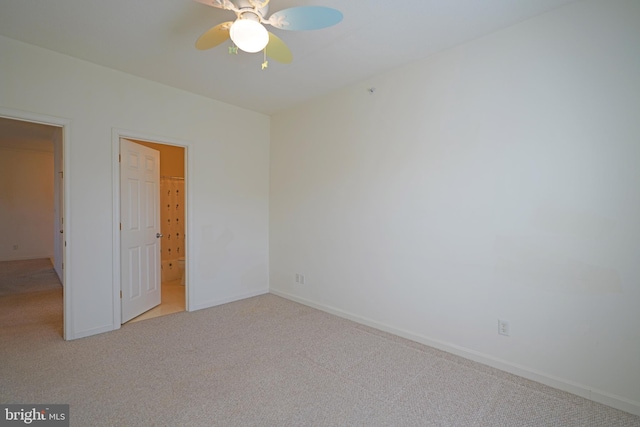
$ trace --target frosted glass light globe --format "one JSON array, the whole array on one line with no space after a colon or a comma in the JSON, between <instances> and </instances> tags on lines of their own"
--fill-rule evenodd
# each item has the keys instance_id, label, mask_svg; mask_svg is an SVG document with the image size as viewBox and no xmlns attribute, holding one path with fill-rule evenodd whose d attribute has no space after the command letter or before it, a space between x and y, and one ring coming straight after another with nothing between
<instances>
[{"instance_id":1,"label":"frosted glass light globe","mask_svg":"<svg viewBox=\"0 0 640 427\"><path fill-rule=\"evenodd\" d=\"M264 49L269 41L269 34L265 27L260 23L256 21L248 19L238 19L230 26L230 39L242 50L249 53L255 53Z\"/></svg>"}]
</instances>

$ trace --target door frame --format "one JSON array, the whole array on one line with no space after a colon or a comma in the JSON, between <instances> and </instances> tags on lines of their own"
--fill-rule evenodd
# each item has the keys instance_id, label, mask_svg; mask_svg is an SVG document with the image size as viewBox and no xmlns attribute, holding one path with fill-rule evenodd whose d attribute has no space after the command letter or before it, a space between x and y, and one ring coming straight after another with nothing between
<instances>
[{"instance_id":1,"label":"door frame","mask_svg":"<svg viewBox=\"0 0 640 427\"><path fill-rule=\"evenodd\" d=\"M185 231L185 310L190 312L190 276L192 261L192 241L191 237L192 229L191 207L192 203L191 179L192 175L190 165L192 161L193 144L187 141L116 128L112 128L112 155L113 223L112 227L113 245L113 255L112 259L113 265L113 324L114 330L120 328L122 323L120 293L121 288L120 241L120 160L120 138L130 139L165 145L178 146L184 148L185 188L185 216L186 220Z\"/></svg>"},{"instance_id":2,"label":"door frame","mask_svg":"<svg viewBox=\"0 0 640 427\"><path fill-rule=\"evenodd\" d=\"M62 140L60 141L62 149L62 170L64 174L62 193L62 204L64 219L64 237L62 244L61 256L64 267L62 271L63 299L63 339L66 340L74 339L73 332L73 288L71 278L69 273L72 262L70 254L70 245L66 244L72 241L72 222L70 204L70 190L72 179L70 171L70 150L71 120L63 118L45 115L0 107L0 117L21 121L42 124L61 128L62 134ZM59 197L55 193L53 197ZM57 228L58 224L53 225ZM56 176L51 179L57 179Z\"/></svg>"}]
</instances>

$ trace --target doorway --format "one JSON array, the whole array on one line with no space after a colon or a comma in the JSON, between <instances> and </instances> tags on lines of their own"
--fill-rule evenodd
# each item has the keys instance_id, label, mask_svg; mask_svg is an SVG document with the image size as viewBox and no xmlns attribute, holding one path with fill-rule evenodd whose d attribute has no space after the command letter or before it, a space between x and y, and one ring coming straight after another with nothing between
<instances>
[{"instance_id":1,"label":"doorway","mask_svg":"<svg viewBox=\"0 0 640 427\"><path fill-rule=\"evenodd\" d=\"M125 324L187 310L186 297L188 287L186 247L186 147L137 137L124 137L120 134L120 186L120 267L121 313L120 322ZM143 211L136 213L148 225L147 242L138 247L131 244L130 220L131 210L129 206L131 197L140 197L141 201L133 203ZM157 177L147 176L144 180L144 185L147 189L138 190L137 178L129 177L130 162L133 155L133 164L144 164L150 169L157 159ZM158 188L157 196L144 195L150 188ZM134 185L136 189L131 193L129 185ZM159 245L156 258L154 247ZM132 288L132 283L140 280L138 284ZM159 295L154 291L157 283ZM137 157L144 160L138 163ZM132 311L132 305L138 307ZM142 305L135 303L142 300ZM143 227L137 226L141 232Z\"/></svg>"},{"instance_id":2,"label":"doorway","mask_svg":"<svg viewBox=\"0 0 640 427\"><path fill-rule=\"evenodd\" d=\"M52 118L25 113L2 110L0 114L0 168L3 183L0 187L0 197L3 201L0 216L0 232L5 243L0 248L0 257L6 274L14 272L2 281L7 287L6 291L12 294L11 285L19 292L38 292L65 286L65 251L64 224L65 191L64 176L64 149L65 122ZM56 298L60 297L60 308L63 313L62 322L56 330L60 331L63 338L67 337L66 319L67 295L66 288L64 293L52 293Z\"/></svg>"}]
</instances>

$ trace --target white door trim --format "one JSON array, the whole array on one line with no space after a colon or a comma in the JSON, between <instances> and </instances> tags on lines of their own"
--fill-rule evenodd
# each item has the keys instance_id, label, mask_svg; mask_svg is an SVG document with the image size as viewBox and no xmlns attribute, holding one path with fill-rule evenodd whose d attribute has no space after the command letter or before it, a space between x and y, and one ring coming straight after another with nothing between
<instances>
[{"instance_id":1,"label":"white door trim","mask_svg":"<svg viewBox=\"0 0 640 427\"><path fill-rule=\"evenodd\" d=\"M58 127L62 129L62 146L64 179L63 202L64 219L65 223L64 232L64 243L62 253L62 260L64 264L62 281L64 286L63 299L63 338L66 340L71 340L76 338L73 328L73 286L70 273L72 262L70 254L70 250L72 239L72 221L70 205L70 185L72 178L70 171L70 150L71 120L63 118L45 115L0 107L0 117L48 125Z\"/></svg>"},{"instance_id":2,"label":"white door trim","mask_svg":"<svg viewBox=\"0 0 640 427\"><path fill-rule=\"evenodd\" d=\"M113 294L113 329L119 329L121 325L121 315L120 292L121 288L120 263L120 165L119 161L120 145L120 139L122 138L183 147L185 151L185 216L186 220L185 237L185 309L189 312L191 307L190 298L190 284L192 246L193 239L191 239L192 227L191 209L192 203L192 172L190 167L193 156L193 144L188 141L181 140L122 129L112 128L112 157L113 223L112 227L113 249Z\"/></svg>"}]
</instances>

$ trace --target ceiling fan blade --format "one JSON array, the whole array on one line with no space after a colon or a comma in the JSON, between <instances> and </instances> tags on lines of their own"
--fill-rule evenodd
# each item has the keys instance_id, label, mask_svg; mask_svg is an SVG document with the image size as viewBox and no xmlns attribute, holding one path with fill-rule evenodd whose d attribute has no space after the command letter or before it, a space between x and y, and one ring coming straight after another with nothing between
<instances>
[{"instance_id":1,"label":"ceiling fan blade","mask_svg":"<svg viewBox=\"0 0 640 427\"><path fill-rule=\"evenodd\" d=\"M321 6L300 6L281 10L273 14L267 22L277 28L285 30L313 30L325 28L337 24L342 20L343 16L341 12L335 9Z\"/></svg>"},{"instance_id":2,"label":"ceiling fan blade","mask_svg":"<svg viewBox=\"0 0 640 427\"><path fill-rule=\"evenodd\" d=\"M229 0L193 0L199 3L218 8L228 10L237 11L237 9L235 5Z\"/></svg>"},{"instance_id":3,"label":"ceiling fan blade","mask_svg":"<svg viewBox=\"0 0 640 427\"><path fill-rule=\"evenodd\" d=\"M201 36L200 36L196 42L196 48L200 50L204 50L212 48L217 46L225 41L230 37L229 33L229 29L232 23L233 22L229 21L217 25L210 29Z\"/></svg>"},{"instance_id":4,"label":"ceiling fan blade","mask_svg":"<svg viewBox=\"0 0 640 427\"><path fill-rule=\"evenodd\" d=\"M269 32L269 41L266 47L266 55L270 58L281 63L287 64L292 62L293 58L292 53L285 43L273 33Z\"/></svg>"},{"instance_id":5,"label":"ceiling fan blade","mask_svg":"<svg viewBox=\"0 0 640 427\"><path fill-rule=\"evenodd\" d=\"M249 0L249 3L256 9L261 9L265 7L269 4L270 0ZM195 0L197 1L199 0Z\"/></svg>"}]
</instances>

